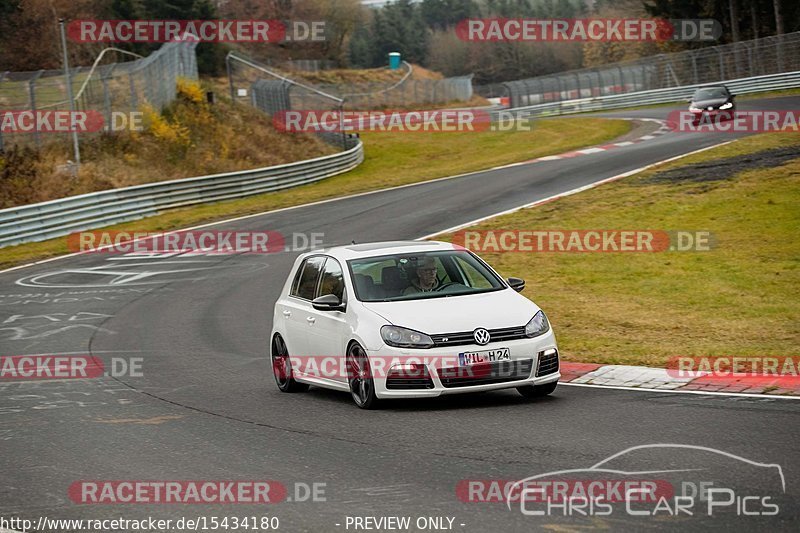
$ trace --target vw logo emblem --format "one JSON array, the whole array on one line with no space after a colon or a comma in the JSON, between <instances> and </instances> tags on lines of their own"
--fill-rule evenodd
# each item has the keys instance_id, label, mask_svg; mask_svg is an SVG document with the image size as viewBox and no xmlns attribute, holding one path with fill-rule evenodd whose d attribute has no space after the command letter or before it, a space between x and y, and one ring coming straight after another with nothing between
<instances>
[{"instance_id":1,"label":"vw logo emblem","mask_svg":"<svg viewBox=\"0 0 800 533\"><path fill-rule=\"evenodd\" d=\"M489 331L484 328L479 328L474 331L474 339L478 345L487 345L490 341L490 335Z\"/></svg>"}]
</instances>

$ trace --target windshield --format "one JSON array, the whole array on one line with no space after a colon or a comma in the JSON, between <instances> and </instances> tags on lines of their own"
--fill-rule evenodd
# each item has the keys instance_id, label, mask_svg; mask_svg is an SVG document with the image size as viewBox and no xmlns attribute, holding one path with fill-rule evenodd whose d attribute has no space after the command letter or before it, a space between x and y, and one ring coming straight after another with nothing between
<instances>
[{"instance_id":1,"label":"windshield","mask_svg":"<svg viewBox=\"0 0 800 533\"><path fill-rule=\"evenodd\" d=\"M378 302L411 300L480 293L504 288L504 283L483 262L469 251L424 252L380 256L348 261L357 299L366 302Z\"/></svg>"},{"instance_id":2,"label":"windshield","mask_svg":"<svg viewBox=\"0 0 800 533\"><path fill-rule=\"evenodd\" d=\"M721 87L715 87L711 88L698 89L694 94L693 99L695 101L714 99L724 98L728 98L729 94L725 88Z\"/></svg>"}]
</instances>

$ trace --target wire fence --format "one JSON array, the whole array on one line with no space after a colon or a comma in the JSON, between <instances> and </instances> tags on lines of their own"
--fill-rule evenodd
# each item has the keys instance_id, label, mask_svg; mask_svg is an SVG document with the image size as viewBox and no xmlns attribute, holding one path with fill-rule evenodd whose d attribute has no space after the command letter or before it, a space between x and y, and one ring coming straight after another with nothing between
<instances>
[{"instance_id":1,"label":"wire fence","mask_svg":"<svg viewBox=\"0 0 800 533\"><path fill-rule=\"evenodd\" d=\"M681 52L652 56L632 61L613 63L593 68L587 68L504 83L511 108L569 100L710 83L800 70L800 32Z\"/></svg>"},{"instance_id":2,"label":"wire fence","mask_svg":"<svg viewBox=\"0 0 800 533\"><path fill-rule=\"evenodd\" d=\"M231 52L226 57L226 61L231 99L235 102L250 104L273 118L285 111L336 112L341 116L344 100L312 86L304 84L289 78L246 56ZM340 128L336 131L324 131L316 134L324 141L340 147L344 150L351 148L358 143L357 137L346 133Z\"/></svg>"},{"instance_id":3,"label":"wire fence","mask_svg":"<svg viewBox=\"0 0 800 533\"><path fill-rule=\"evenodd\" d=\"M69 76L76 111L93 111L103 114L105 129L114 125L115 113L128 113L141 110L147 104L158 112L175 99L178 77L197 79L196 40L166 43L151 55L128 61L99 65L100 56L93 67L70 67ZM63 70L42 70L31 72L0 72L0 113L26 111L65 111L70 109L66 77ZM0 151L12 145L34 145L38 148L49 138L64 138L69 133L45 133L34 128L31 132L11 131L0 131ZM108 49L102 53L111 52L120 57L128 57L126 52L115 49Z\"/></svg>"},{"instance_id":4,"label":"wire fence","mask_svg":"<svg viewBox=\"0 0 800 533\"><path fill-rule=\"evenodd\" d=\"M230 52L226 58L231 100L250 104L272 117L286 111L307 111L322 114L327 111L338 112L340 117L342 111L362 111L441 104L456 101L469 101L473 96L472 75L438 80L417 80L411 78L412 66L405 62L407 72L399 80L377 83L368 82L345 84L313 84L304 82L297 74L283 74L291 66L283 65L281 70L270 63L262 63L237 52ZM317 133L323 140L346 149L351 148L357 141L355 136L339 131Z\"/></svg>"}]
</instances>

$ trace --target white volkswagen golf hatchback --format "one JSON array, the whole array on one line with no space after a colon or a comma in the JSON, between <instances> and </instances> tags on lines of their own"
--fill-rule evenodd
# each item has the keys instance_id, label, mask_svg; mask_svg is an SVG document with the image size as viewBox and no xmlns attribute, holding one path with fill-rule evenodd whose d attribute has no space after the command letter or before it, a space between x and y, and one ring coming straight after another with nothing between
<instances>
[{"instance_id":1,"label":"white volkswagen golf hatchback","mask_svg":"<svg viewBox=\"0 0 800 533\"><path fill-rule=\"evenodd\" d=\"M275 305L271 341L271 360L277 385L282 392L305 391L309 384L349 392L358 407L370 409L386 398L432 397L447 394L515 388L525 397L544 396L554 391L560 377L558 352L555 337L545 314L536 304L520 294L525 282L517 278L504 279L474 253L449 243L404 241L346 245L299 255Z\"/></svg>"}]
</instances>

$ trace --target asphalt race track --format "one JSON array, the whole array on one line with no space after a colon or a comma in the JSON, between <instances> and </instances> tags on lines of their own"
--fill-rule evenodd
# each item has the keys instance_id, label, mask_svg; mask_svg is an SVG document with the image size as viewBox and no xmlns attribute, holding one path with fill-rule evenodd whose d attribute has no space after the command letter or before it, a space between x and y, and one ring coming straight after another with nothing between
<instances>
[{"instance_id":1,"label":"asphalt race track","mask_svg":"<svg viewBox=\"0 0 800 533\"><path fill-rule=\"evenodd\" d=\"M78 380L0 381L0 516L60 518L278 516L282 531L348 531L347 516L396 516L453 518L452 530L467 532L600 529L715 530L794 530L800 517L800 460L797 445L800 429L800 401L785 399L641 392L562 386L551 397L528 403L513 391L394 403L374 413L355 408L349 395L315 388L304 394L280 394L274 383L267 353L273 306L296 253L262 255L141 257L105 254L82 255L0 273L0 339L3 355L78 353L141 363L141 375ZM729 140L734 136L667 133L649 141L581 157L523 165L259 215L217 225L218 229L273 230L284 234L324 232L324 243L411 239L586 185L665 159ZM660 443L710 447L755 462L781 465L786 488L776 487L775 469L741 468L743 461L728 458L711 468L700 452L689 448L663 448L633 458L634 471L708 467L710 480L721 471L735 476L742 495L773 495L781 508L776 516L740 516L732 510L709 516L632 516L619 509L609 516L526 516L515 504L461 502L455 489L462 480L516 480L557 470L587 468L629 447ZM269 505L78 505L68 498L68 487L78 480L207 480L277 480L288 487L290 500L302 499L302 484L324 483L324 501L286 501ZM739 109L798 109L800 98L740 101ZM609 114L603 116L665 118L671 107Z\"/></svg>"}]
</instances>

